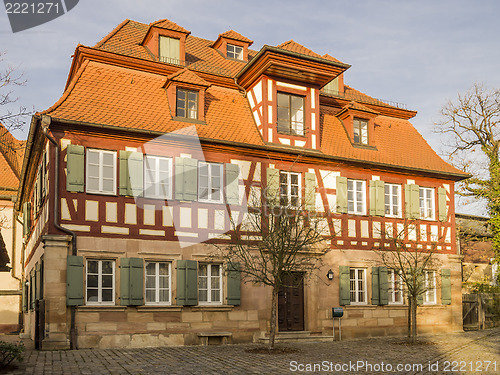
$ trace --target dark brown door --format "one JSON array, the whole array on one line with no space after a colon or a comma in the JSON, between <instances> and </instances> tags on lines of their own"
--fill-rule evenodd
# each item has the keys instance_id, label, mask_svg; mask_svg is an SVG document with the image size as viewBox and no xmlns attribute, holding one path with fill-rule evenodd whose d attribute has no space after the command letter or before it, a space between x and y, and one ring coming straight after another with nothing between
<instances>
[{"instance_id":1,"label":"dark brown door","mask_svg":"<svg viewBox=\"0 0 500 375\"><path fill-rule=\"evenodd\" d=\"M278 325L279 331L304 331L304 299L303 274L298 272L286 276L283 283L284 284L280 289L278 296Z\"/></svg>"}]
</instances>

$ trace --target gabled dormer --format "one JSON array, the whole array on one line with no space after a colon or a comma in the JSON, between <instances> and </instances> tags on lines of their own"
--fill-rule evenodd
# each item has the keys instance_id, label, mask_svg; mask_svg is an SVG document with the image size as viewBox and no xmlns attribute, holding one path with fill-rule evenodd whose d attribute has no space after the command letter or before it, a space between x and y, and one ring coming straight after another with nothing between
<instances>
[{"instance_id":1,"label":"gabled dormer","mask_svg":"<svg viewBox=\"0 0 500 375\"><path fill-rule=\"evenodd\" d=\"M199 76L194 72L185 68L169 76L164 86L167 92L171 115L175 120L199 123L204 123L205 119L204 115L205 101L205 93L210 84Z\"/></svg>"},{"instance_id":2,"label":"gabled dormer","mask_svg":"<svg viewBox=\"0 0 500 375\"><path fill-rule=\"evenodd\" d=\"M180 65L184 65L185 59L185 41L190 32L171 21L164 19L150 24L149 29L141 44L147 48L159 61L171 64Z\"/></svg>"},{"instance_id":3,"label":"gabled dormer","mask_svg":"<svg viewBox=\"0 0 500 375\"><path fill-rule=\"evenodd\" d=\"M344 106L337 116L343 124L348 135L352 145L356 147L360 147L375 148L374 137L374 120L378 115L379 113L352 100L348 105Z\"/></svg>"},{"instance_id":4,"label":"gabled dormer","mask_svg":"<svg viewBox=\"0 0 500 375\"><path fill-rule=\"evenodd\" d=\"M215 49L223 56L226 58L245 62L248 61L248 50L249 46L253 44L253 41L232 30L229 30L224 33L220 34L217 39L212 46Z\"/></svg>"},{"instance_id":5,"label":"gabled dormer","mask_svg":"<svg viewBox=\"0 0 500 375\"><path fill-rule=\"evenodd\" d=\"M322 87L339 76L350 66L332 58L326 58L291 40L276 47L264 46L254 58L237 74L237 83L247 90L247 97L257 126L265 142L290 146L307 148L316 150L320 148L320 113L319 92Z\"/></svg>"}]
</instances>

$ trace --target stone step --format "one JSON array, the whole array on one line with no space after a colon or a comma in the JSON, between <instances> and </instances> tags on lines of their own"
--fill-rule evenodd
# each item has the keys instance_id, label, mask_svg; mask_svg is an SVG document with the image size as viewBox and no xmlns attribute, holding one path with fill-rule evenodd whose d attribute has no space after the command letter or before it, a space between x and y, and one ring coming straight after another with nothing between
<instances>
[{"instance_id":1,"label":"stone step","mask_svg":"<svg viewBox=\"0 0 500 375\"><path fill-rule=\"evenodd\" d=\"M327 342L334 341L334 336L327 336L313 335L308 331L294 331L292 332L279 332L275 338L275 342L279 343L294 342ZM269 343L269 336L259 338L259 343Z\"/></svg>"}]
</instances>

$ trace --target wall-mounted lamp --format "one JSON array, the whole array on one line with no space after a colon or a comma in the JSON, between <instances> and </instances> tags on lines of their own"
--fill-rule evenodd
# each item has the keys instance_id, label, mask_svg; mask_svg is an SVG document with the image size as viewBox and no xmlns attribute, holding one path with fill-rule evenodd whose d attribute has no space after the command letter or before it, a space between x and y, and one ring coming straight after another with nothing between
<instances>
[{"instance_id":1,"label":"wall-mounted lamp","mask_svg":"<svg viewBox=\"0 0 500 375\"><path fill-rule=\"evenodd\" d=\"M327 275L326 275L329 280L333 280L334 276L334 274L332 270L330 269L327 273Z\"/></svg>"}]
</instances>

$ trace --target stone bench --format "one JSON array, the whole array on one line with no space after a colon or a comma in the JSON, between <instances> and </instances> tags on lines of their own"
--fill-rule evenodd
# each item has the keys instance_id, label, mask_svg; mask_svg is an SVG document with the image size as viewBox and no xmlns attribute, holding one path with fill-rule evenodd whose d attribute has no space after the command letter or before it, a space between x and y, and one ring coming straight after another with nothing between
<instances>
[{"instance_id":1,"label":"stone bench","mask_svg":"<svg viewBox=\"0 0 500 375\"><path fill-rule=\"evenodd\" d=\"M200 339L202 345L208 345L209 343L209 338L212 337L219 338L221 339L221 343L224 345L228 343L228 338L229 338L233 337L231 332L201 332L197 334Z\"/></svg>"}]
</instances>

